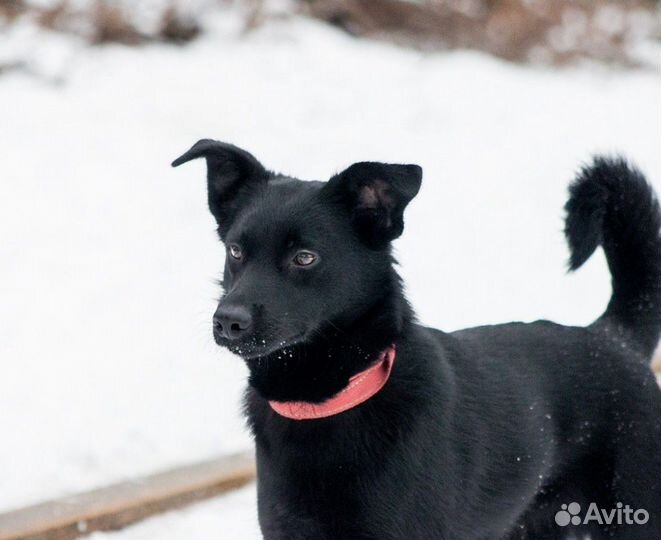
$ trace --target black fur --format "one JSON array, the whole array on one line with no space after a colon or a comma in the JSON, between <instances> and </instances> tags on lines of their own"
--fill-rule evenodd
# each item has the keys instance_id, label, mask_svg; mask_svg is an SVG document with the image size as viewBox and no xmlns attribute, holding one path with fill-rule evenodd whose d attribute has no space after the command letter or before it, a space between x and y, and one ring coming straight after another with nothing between
<instances>
[{"instance_id":1,"label":"black fur","mask_svg":"<svg viewBox=\"0 0 661 540\"><path fill-rule=\"evenodd\" d=\"M251 372L245 409L256 440L259 519L266 540L558 540L590 534L592 539L661 540L661 393L648 366L661 329L661 212L652 191L640 173L622 160L597 158L570 187L566 233L572 251L570 267L576 269L602 244L613 275L613 297L604 315L587 328L567 327L544 321L473 328L449 334L417 325L394 267L389 242L402 233L404 209L420 188L421 170L415 166L364 163L355 165L326 182L304 182L268 172L247 152L222 143L203 140L174 164L205 156L209 169L209 202L223 240L238 256L227 255L224 278L225 295L218 304L216 341L244 357ZM321 402L343 389L352 375L366 368L390 343L396 343L397 355L391 378L381 392L358 407L327 419L296 421L281 417L270 408L267 399ZM559 527L553 518L563 505L573 502L613 510L618 502L650 513L648 524L614 526L584 525ZM300 252L312 252L317 258L308 268L297 263ZM231 340L221 328L242 313Z\"/></svg>"},{"instance_id":2,"label":"black fur","mask_svg":"<svg viewBox=\"0 0 661 540\"><path fill-rule=\"evenodd\" d=\"M632 334L632 341L639 346L644 357L649 357L657 346L661 332L661 238L658 233L661 228L661 216L655 195L642 174L622 159L596 158L591 166L583 168L579 176L570 187L570 198L567 204L566 236L571 249L570 268L575 271L586 261L599 245L603 245L612 277L613 294L601 324L611 323Z\"/></svg>"}]
</instances>

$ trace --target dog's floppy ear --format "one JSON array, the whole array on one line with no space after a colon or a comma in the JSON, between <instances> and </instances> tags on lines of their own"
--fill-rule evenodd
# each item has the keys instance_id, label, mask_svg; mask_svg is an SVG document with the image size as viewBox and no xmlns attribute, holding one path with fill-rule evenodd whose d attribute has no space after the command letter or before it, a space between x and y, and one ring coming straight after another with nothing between
<instances>
[{"instance_id":1,"label":"dog's floppy ear","mask_svg":"<svg viewBox=\"0 0 661 540\"><path fill-rule=\"evenodd\" d=\"M372 247L382 247L392 240L400 236L403 230L403 213L408 204L419 191L422 178L422 169L417 165L405 165L374 162L358 162L330 179L325 189L341 199L342 203L348 207L354 225L361 236Z\"/></svg>"},{"instance_id":2,"label":"dog's floppy ear","mask_svg":"<svg viewBox=\"0 0 661 540\"><path fill-rule=\"evenodd\" d=\"M204 157L207 163L207 174L208 202L210 210L217 222L220 235L223 239L238 210L254 192L258 188L267 182L269 173L255 157L246 151L233 145L209 139L204 139L199 141L188 151L171 163L174 168L193 159Z\"/></svg>"}]
</instances>

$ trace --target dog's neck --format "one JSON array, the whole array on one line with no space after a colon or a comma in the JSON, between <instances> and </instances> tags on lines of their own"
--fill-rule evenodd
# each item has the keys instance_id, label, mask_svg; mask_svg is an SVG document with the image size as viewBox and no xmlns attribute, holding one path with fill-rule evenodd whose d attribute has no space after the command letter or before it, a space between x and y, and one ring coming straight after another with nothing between
<instances>
[{"instance_id":1,"label":"dog's neck","mask_svg":"<svg viewBox=\"0 0 661 540\"><path fill-rule=\"evenodd\" d=\"M247 361L250 372L249 382L262 398L277 401L303 401L311 403L320 403L332 397L346 387L351 377L364 370L377 360L384 349L395 343L405 327L413 321L413 313L403 294L399 278L394 272L391 285L380 299L370 306L357 318L348 323L335 323L317 332L317 337L312 340L279 350L266 356Z\"/></svg>"}]
</instances>

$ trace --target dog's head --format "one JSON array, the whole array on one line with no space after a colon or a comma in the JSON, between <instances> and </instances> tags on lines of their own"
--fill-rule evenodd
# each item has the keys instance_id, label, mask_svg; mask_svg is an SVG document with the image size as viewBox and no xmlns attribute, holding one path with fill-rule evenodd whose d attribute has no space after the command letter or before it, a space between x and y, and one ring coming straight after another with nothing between
<instances>
[{"instance_id":1,"label":"dog's head","mask_svg":"<svg viewBox=\"0 0 661 540\"><path fill-rule=\"evenodd\" d=\"M403 232L403 210L419 190L422 174L420 166L364 162L352 165L326 182L303 181L268 171L255 157L240 148L213 140L201 140L172 164L176 166L203 156L207 163L208 197L209 207L218 225L218 232L227 249L223 285L225 292L214 315L214 335L216 342L249 360L265 356L320 337L331 329L341 330L363 315L385 292L392 274L389 243Z\"/></svg>"}]
</instances>

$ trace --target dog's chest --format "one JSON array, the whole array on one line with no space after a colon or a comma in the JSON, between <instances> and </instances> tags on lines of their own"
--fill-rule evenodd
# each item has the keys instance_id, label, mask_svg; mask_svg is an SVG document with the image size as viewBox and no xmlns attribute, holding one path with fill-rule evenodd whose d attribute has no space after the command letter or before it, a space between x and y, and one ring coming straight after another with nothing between
<instances>
[{"instance_id":1,"label":"dog's chest","mask_svg":"<svg viewBox=\"0 0 661 540\"><path fill-rule=\"evenodd\" d=\"M341 537L348 530L356 528L358 523L365 522L360 513L360 477L353 468L336 462L331 465L323 462L323 457L318 454L316 460L312 452L308 456L297 458L291 455L287 460L281 456L275 460L271 457L266 457L258 450L258 500L261 526L266 540L286 539L290 540L315 538L321 540ZM296 531L293 537L291 531Z\"/></svg>"}]
</instances>

